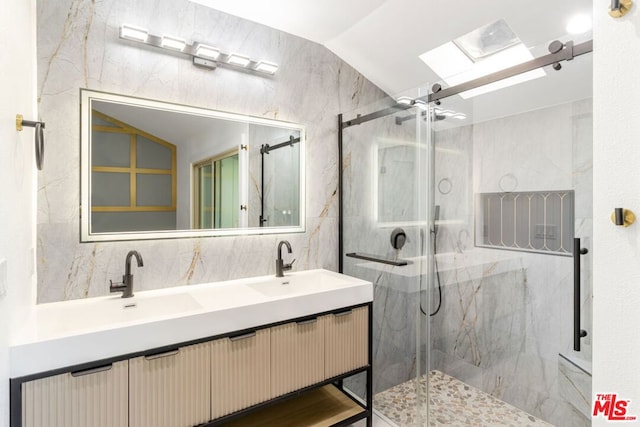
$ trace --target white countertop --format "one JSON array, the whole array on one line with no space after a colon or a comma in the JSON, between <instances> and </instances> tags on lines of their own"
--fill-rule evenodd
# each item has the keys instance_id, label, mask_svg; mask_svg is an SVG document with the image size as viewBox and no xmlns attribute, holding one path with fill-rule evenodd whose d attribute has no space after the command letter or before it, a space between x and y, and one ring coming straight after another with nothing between
<instances>
[{"instance_id":1,"label":"white countertop","mask_svg":"<svg viewBox=\"0 0 640 427\"><path fill-rule=\"evenodd\" d=\"M326 270L319 269L285 274L284 279L267 276L149 291L136 292L133 298L122 298L118 295L37 305L29 320L22 325L17 339L10 347L10 376L13 378L174 344L242 330L373 301L372 283Z\"/></svg>"}]
</instances>

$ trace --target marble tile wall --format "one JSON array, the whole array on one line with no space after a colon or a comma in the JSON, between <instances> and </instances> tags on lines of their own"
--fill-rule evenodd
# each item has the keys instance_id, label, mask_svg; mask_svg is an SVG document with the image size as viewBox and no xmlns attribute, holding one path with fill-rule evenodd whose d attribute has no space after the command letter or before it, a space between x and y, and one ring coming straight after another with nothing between
<instances>
[{"instance_id":1,"label":"marble tile wall","mask_svg":"<svg viewBox=\"0 0 640 427\"><path fill-rule=\"evenodd\" d=\"M582 367L575 364L571 361L563 356L558 355L558 361L560 369L559 390L562 395L567 401L571 403L572 407L582 414L584 418L590 419L591 415L592 377L590 373Z\"/></svg>"},{"instance_id":2,"label":"marble tile wall","mask_svg":"<svg viewBox=\"0 0 640 427\"><path fill-rule=\"evenodd\" d=\"M118 279L122 273L124 257L129 249L137 249L144 257L145 267L135 271L137 289L152 289L273 273L276 244L283 237L291 241L296 259L295 269L317 268L337 269L337 114L385 98L385 94L324 47L300 38L183 0L116 0L105 2L86 0L37 1L38 108L40 118L47 123L45 168L38 176L37 250L38 272L38 299L40 303L104 295L108 292L108 279ZM300 123L307 127L307 169L306 232L301 234L103 243L79 243L79 88L86 88ZM160 53L155 49L122 41L118 37L118 27L124 23L145 27L156 33L165 33L218 45L229 51L237 51L279 63L281 67L275 78L266 78L222 68L210 71L194 67L188 58Z\"/></svg>"},{"instance_id":3,"label":"marble tile wall","mask_svg":"<svg viewBox=\"0 0 640 427\"><path fill-rule=\"evenodd\" d=\"M443 286L443 309L432 321L431 369L439 369L548 421L558 425L588 425L587 420L572 405L560 386L561 375L557 353L572 354L572 331L573 265L570 257L517 252L520 266L509 273L494 274L493 268L480 278L471 278L467 272L478 249L473 249L467 258L460 256L454 286ZM508 179L516 191L533 191L575 189L576 193L576 236L584 239L584 246L590 247L591 225L592 133L591 100L584 100L460 128L436 132L436 183L446 177L454 184L449 193L435 192L435 201L441 205L441 224L438 239L438 252L461 252L472 248L474 232L473 205L469 187L475 192L500 192L500 180ZM583 327L591 332L591 277L589 256L584 256L583 260ZM582 351L574 356L587 360L591 358L591 337L582 340ZM491 249L498 253L508 254L513 252ZM464 184L465 175L473 178Z\"/></svg>"}]
</instances>

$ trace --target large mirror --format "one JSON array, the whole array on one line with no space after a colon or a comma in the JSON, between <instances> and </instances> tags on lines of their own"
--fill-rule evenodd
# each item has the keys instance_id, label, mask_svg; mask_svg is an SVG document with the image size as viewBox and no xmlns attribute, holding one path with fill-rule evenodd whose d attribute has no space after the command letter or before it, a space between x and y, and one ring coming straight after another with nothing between
<instances>
[{"instance_id":1,"label":"large mirror","mask_svg":"<svg viewBox=\"0 0 640 427\"><path fill-rule=\"evenodd\" d=\"M228 235L303 232L305 218L304 194L305 136L304 127L296 124L83 89L81 95L81 241L102 241Z\"/></svg>"}]
</instances>

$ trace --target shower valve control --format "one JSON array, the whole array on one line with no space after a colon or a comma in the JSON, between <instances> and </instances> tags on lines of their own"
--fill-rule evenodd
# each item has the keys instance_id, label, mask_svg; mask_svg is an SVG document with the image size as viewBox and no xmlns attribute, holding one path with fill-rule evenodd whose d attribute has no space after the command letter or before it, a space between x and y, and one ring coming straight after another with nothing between
<instances>
[{"instance_id":1,"label":"shower valve control","mask_svg":"<svg viewBox=\"0 0 640 427\"><path fill-rule=\"evenodd\" d=\"M397 250L403 249L402 248L406 242L406 234L404 230L400 228L395 228L392 232L390 238L390 242L393 248Z\"/></svg>"}]
</instances>

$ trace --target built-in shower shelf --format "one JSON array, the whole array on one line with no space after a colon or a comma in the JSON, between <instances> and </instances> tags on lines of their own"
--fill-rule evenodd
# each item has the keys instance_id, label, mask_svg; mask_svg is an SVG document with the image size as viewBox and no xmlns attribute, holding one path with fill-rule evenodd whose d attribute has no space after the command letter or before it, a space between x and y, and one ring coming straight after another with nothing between
<instances>
[{"instance_id":1,"label":"built-in shower shelf","mask_svg":"<svg viewBox=\"0 0 640 427\"><path fill-rule=\"evenodd\" d=\"M399 259L392 259L376 255L363 253L347 253L346 256L348 257L360 259L395 266L405 266L413 263L409 260Z\"/></svg>"},{"instance_id":2,"label":"built-in shower shelf","mask_svg":"<svg viewBox=\"0 0 640 427\"><path fill-rule=\"evenodd\" d=\"M346 421L365 412L363 408L333 385L327 385L323 387L306 392L295 398L270 406L223 425L227 427L244 427L248 426L257 427L327 427L341 425Z\"/></svg>"}]
</instances>

